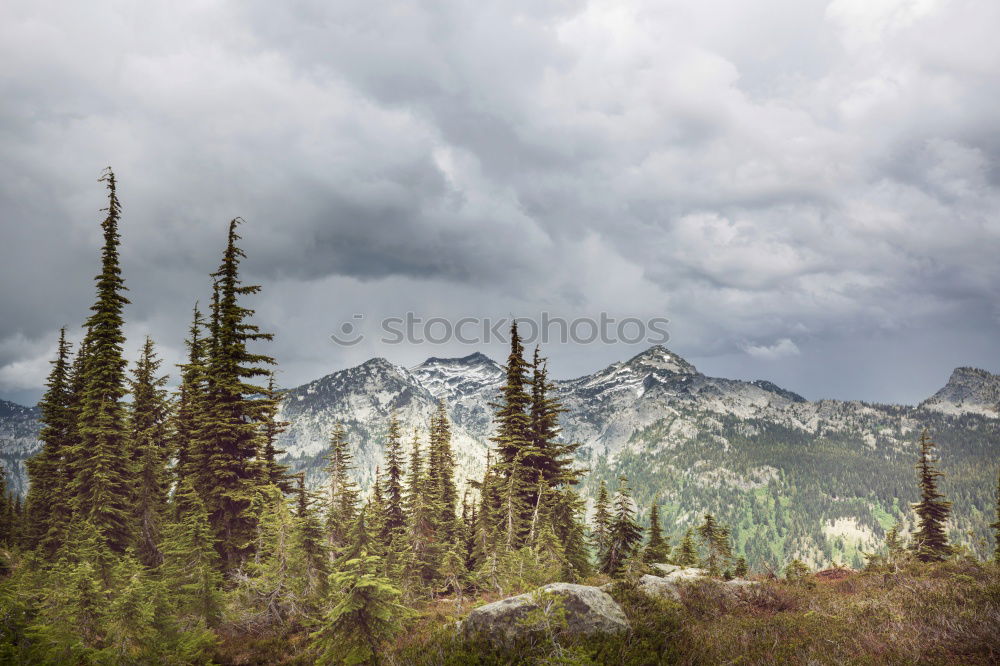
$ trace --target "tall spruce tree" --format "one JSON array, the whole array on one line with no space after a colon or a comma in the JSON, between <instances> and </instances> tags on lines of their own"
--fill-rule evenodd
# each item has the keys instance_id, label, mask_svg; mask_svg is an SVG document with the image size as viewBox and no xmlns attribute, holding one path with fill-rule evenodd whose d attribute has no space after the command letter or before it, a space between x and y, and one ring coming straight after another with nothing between
<instances>
[{"instance_id":1,"label":"tall spruce tree","mask_svg":"<svg viewBox=\"0 0 1000 666\"><path fill-rule=\"evenodd\" d=\"M68 428L66 445L61 449L62 486L63 492L53 502L50 508L48 529L40 544L44 553L52 557L67 544L71 525L75 522L79 523L80 519L76 512L76 501L74 477L78 468L78 459L83 453L80 446L79 424L85 385L85 367L89 354L88 339L89 335L85 335L78 347L69 371L68 382L68 392L66 397Z\"/></svg>"},{"instance_id":2,"label":"tall spruce tree","mask_svg":"<svg viewBox=\"0 0 1000 666\"><path fill-rule=\"evenodd\" d=\"M654 501L651 506L650 515L650 524L648 534L648 540L643 552L643 560L648 563L666 563L669 557L670 549L668 542L664 539L660 522L658 503Z\"/></svg>"},{"instance_id":3,"label":"tall spruce tree","mask_svg":"<svg viewBox=\"0 0 1000 666\"><path fill-rule=\"evenodd\" d=\"M382 540L385 523L385 509L386 505L380 466L376 466L374 477L369 497L366 505L367 511L370 517L368 526L373 538L371 551L380 556L385 555L388 544Z\"/></svg>"},{"instance_id":4,"label":"tall spruce tree","mask_svg":"<svg viewBox=\"0 0 1000 666\"><path fill-rule=\"evenodd\" d=\"M406 507L408 513L412 513L413 508L416 504L419 497L425 493L424 480L423 457L421 452L420 443L418 432L414 430L411 444L409 464L407 470L406 486L404 499Z\"/></svg>"},{"instance_id":5,"label":"tall spruce tree","mask_svg":"<svg viewBox=\"0 0 1000 666\"><path fill-rule=\"evenodd\" d=\"M307 596L320 595L325 591L326 579L329 573L329 557L323 528L314 508L315 500L305 486L305 473L300 473L294 476L296 483L296 500L295 531L296 545L303 555L305 566L301 573L305 580L305 589Z\"/></svg>"},{"instance_id":6,"label":"tall spruce tree","mask_svg":"<svg viewBox=\"0 0 1000 666\"><path fill-rule=\"evenodd\" d=\"M565 486L550 492L549 521L557 541L561 544L564 560L563 578L571 582L579 581L587 577L592 571L584 521L585 502L573 488Z\"/></svg>"},{"instance_id":7,"label":"tall spruce tree","mask_svg":"<svg viewBox=\"0 0 1000 666\"><path fill-rule=\"evenodd\" d=\"M114 551L121 552L133 542L132 473L124 399L126 392L123 321L123 308L129 302L123 293L126 289L121 273L118 249L120 242L118 228L121 212L114 173L108 168L99 180L107 185L109 201L102 227L104 238L101 273L96 277L97 297L87 321L86 350L82 371L82 390L77 420L72 489L75 513L92 524L105 544Z\"/></svg>"},{"instance_id":8,"label":"tall spruce tree","mask_svg":"<svg viewBox=\"0 0 1000 666\"><path fill-rule=\"evenodd\" d=\"M266 387L252 382L258 378L270 376L271 357L249 350L253 343L273 339L272 334L264 333L249 321L254 311L239 305L240 298L259 292L260 286L242 284L239 275L240 261L246 256L238 246L237 225L243 221L237 218L230 222L226 246L219 269L212 276L215 281L211 325L212 335L208 365L204 420L204 436L197 451L198 490L205 501L226 569L233 569L240 564L253 537L256 521L252 507L261 484L257 461L273 404Z\"/></svg>"},{"instance_id":9,"label":"tall spruce tree","mask_svg":"<svg viewBox=\"0 0 1000 666\"><path fill-rule=\"evenodd\" d=\"M140 562L149 567L157 566L163 558L158 547L162 523L166 512L169 483L167 467L171 453L168 440L167 423L169 415L169 404L164 386L168 377L158 375L161 360L156 357L153 340L147 336L130 382L133 400L129 410L130 437L132 445L132 467L134 471L133 504L136 521L136 549Z\"/></svg>"},{"instance_id":10,"label":"tall spruce tree","mask_svg":"<svg viewBox=\"0 0 1000 666\"><path fill-rule=\"evenodd\" d=\"M52 369L46 382L47 390L39 404L42 426L39 436L42 446L39 452L26 463L30 481L27 499L28 512L29 542L30 546L41 546L52 529L54 539L48 542L45 548L51 556L61 543L61 537L56 540L56 535L63 532L71 517L72 509L69 492L69 476L66 467L66 454L73 441L73 416L70 405L70 346L63 327L60 331L56 357L52 362Z\"/></svg>"},{"instance_id":11,"label":"tall spruce tree","mask_svg":"<svg viewBox=\"0 0 1000 666\"><path fill-rule=\"evenodd\" d=\"M501 506L500 489L501 478L492 457L492 452L488 450L486 463L482 481L477 484L479 492L479 508L476 513L473 558L473 567L479 567L491 556L496 555L499 531Z\"/></svg>"},{"instance_id":12,"label":"tall spruce tree","mask_svg":"<svg viewBox=\"0 0 1000 666\"><path fill-rule=\"evenodd\" d=\"M208 626L215 626L222 617L222 577L218 570L220 562L215 543L216 538L203 502L195 491L190 479L184 479L176 489L173 499L173 519L164 526L161 549L163 558L160 572L161 578L172 592L181 617L193 617L202 621Z\"/></svg>"},{"instance_id":13,"label":"tall spruce tree","mask_svg":"<svg viewBox=\"0 0 1000 666\"><path fill-rule=\"evenodd\" d=\"M437 575L442 548L439 538L439 520L441 513L440 505L435 500L429 466L425 466L421 455L418 434L414 432L409 470L407 496L408 515L407 534L409 548L411 552L408 574L413 578L426 584L433 583Z\"/></svg>"},{"instance_id":14,"label":"tall spruce tree","mask_svg":"<svg viewBox=\"0 0 1000 666\"><path fill-rule=\"evenodd\" d=\"M274 373L269 373L266 391L266 401L263 412L263 445L260 458L261 476L261 483L278 487L285 494L292 492L293 481L288 466L276 461L285 451L276 447L277 436L290 424L277 418L283 394L275 387Z\"/></svg>"},{"instance_id":15,"label":"tall spruce tree","mask_svg":"<svg viewBox=\"0 0 1000 666\"><path fill-rule=\"evenodd\" d=\"M560 402L552 397L553 383L549 381L546 360L540 356L540 350L536 345L533 356L531 380L530 425L531 449L534 455L530 458L533 467L541 473L548 487L554 488L561 485L576 485L585 471L574 466L574 456L579 447L579 443L564 443L559 441L560 432L559 415L566 411Z\"/></svg>"},{"instance_id":16,"label":"tall spruce tree","mask_svg":"<svg viewBox=\"0 0 1000 666\"><path fill-rule=\"evenodd\" d=\"M994 540L995 544L994 555L994 560L998 563L1000 563L1000 471L998 471L998 477L996 495L996 521L989 526L994 530Z\"/></svg>"},{"instance_id":17,"label":"tall spruce tree","mask_svg":"<svg viewBox=\"0 0 1000 666\"><path fill-rule=\"evenodd\" d=\"M933 452L935 445L931 439L928 431L925 427L920 438L920 455L916 468L919 474L919 483L921 491L921 501L911 505L917 515L917 530L914 535L911 547L917 558L925 562L945 560L952 552L945 530L945 524L950 513L951 503L943 500L943 495L938 491L937 480L944 475L935 468L936 458Z\"/></svg>"},{"instance_id":18,"label":"tall spruce tree","mask_svg":"<svg viewBox=\"0 0 1000 666\"><path fill-rule=\"evenodd\" d=\"M464 490L461 508L460 520L462 528L458 553L462 555L464 561L464 565L467 570L473 567L475 563L475 550L477 521L475 504L469 500L469 487Z\"/></svg>"},{"instance_id":19,"label":"tall spruce tree","mask_svg":"<svg viewBox=\"0 0 1000 666\"><path fill-rule=\"evenodd\" d=\"M454 479L455 461L451 445L451 430L448 416L443 402L439 401L436 412L432 417L430 435L428 463L428 481L429 501L433 503L436 514L435 521L439 540L450 545L454 543L458 533L457 512L457 490Z\"/></svg>"},{"instance_id":20,"label":"tall spruce tree","mask_svg":"<svg viewBox=\"0 0 1000 666\"><path fill-rule=\"evenodd\" d=\"M405 525L405 516L403 498L403 458L400 423L396 415L392 414L389 424L386 446L385 520L383 526L382 542L389 544L392 535L404 529Z\"/></svg>"},{"instance_id":21,"label":"tall spruce tree","mask_svg":"<svg viewBox=\"0 0 1000 666\"><path fill-rule=\"evenodd\" d=\"M518 332L516 318L510 327L510 351L505 368L505 381L500 390L500 400L492 406L496 409L494 416L495 435L492 439L498 452L497 468L503 479L502 497L507 546L511 548L520 547L526 537L530 518L534 508L531 500L535 495L537 476L530 471L536 453L532 445L531 420L530 413L531 397L527 390L529 385L528 366L523 357L524 349Z\"/></svg>"},{"instance_id":22,"label":"tall spruce tree","mask_svg":"<svg viewBox=\"0 0 1000 666\"><path fill-rule=\"evenodd\" d=\"M334 555L348 544L348 535L357 515L360 492L352 477L353 465L353 458L348 445L346 431L340 423L334 426L330 441L330 448L327 458L328 464L325 470L328 475L329 490L326 528L328 543Z\"/></svg>"},{"instance_id":23,"label":"tall spruce tree","mask_svg":"<svg viewBox=\"0 0 1000 666\"><path fill-rule=\"evenodd\" d=\"M0 544L12 545L12 539L15 532L14 517L9 496L6 478L6 468L0 464ZM0 574L8 574L7 561L0 561Z\"/></svg>"},{"instance_id":24,"label":"tall spruce tree","mask_svg":"<svg viewBox=\"0 0 1000 666\"><path fill-rule=\"evenodd\" d=\"M207 348L210 341L202 337L206 324L196 303L193 310L193 318L185 344L187 348L187 362L179 365L180 381L177 393L172 432L173 444L173 454L176 459L173 469L176 484L180 486L184 481L195 483L199 477L196 462L207 462L204 456L197 458L205 446L205 416L207 380Z\"/></svg>"},{"instance_id":25,"label":"tall spruce tree","mask_svg":"<svg viewBox=\"0 0 1000 666\"><path fill-rule=\"evenodd\" d=\"M623 474L620 478L614 501L614 515L610 526L608 547L601 561L601 568L602 572L612 575L617 574L625 560L633 556L634 552L642 537L642 531L635 519L635 511L627 479Z\"/></svg>"},{"instance_id":26,"label":"tall spruce tree","mask_svg":"<svg viewBox=\"0 0 1000 666\"><path fill-rule=\"evenodd\" d=\"M594 545L596 549L599 562L603 560L608 549L610 541L611 519L612 521L610 499L606 482L601 479L594 507L594 528L592 534Z\"/></svg>"}]
</instances>

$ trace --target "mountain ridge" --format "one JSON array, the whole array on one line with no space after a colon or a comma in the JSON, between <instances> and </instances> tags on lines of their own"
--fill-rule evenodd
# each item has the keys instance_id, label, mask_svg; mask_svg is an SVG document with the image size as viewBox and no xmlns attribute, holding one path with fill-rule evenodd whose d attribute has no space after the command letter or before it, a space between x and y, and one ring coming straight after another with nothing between
<instances>
[{"instance_id":1,"label":"mountain ridge","mask_svg":"<svg viewBox=\"0 0 1000 666\"><path fill-rule=\"evenodd\" d=\"M945 493L972 499L967 511L957 511L952 527L958 539L963 532L985 533L993 482L986 480L1000 443L1000 421L986 409L999 377L982 370L957 367L947 385L919 405L880 405L858 401L808 400L765 379L749 381L706 376L679 355L659 345L580 377L554 381L554 394L567 408L561 419L563 439L581 443L578 463L591 470L580 490L591 498L602 479L613 487L619 474L627 473L642 511L655 499L663 504L661 514L674 535L709 510L733 526L736 547L753 559L857 560L863 550L872 550L893 520L907 521L916 435L927 425L939 436L946 469ZM290 424L277 443L288 452L283 460L315 487L323 483L327 440L334 423L343 423L353 446L357 480L366 488L384 461L385 430L393 412L402 422L406 449L415 433L425 441L431 416L442 399L450 414L460 484L466 486L483 472L492 426L493 404L504 379L503 367L480 351L459 358L432 357L408 369L379 356L286 390L278 417ZM16 471L14 487L24 491L23 461L38 444L25 438L25 407L17 413L20 439L0 442L0 460ZM0 419L0 434L14 428L12 419Z\"/></svg>"}]
</instances>

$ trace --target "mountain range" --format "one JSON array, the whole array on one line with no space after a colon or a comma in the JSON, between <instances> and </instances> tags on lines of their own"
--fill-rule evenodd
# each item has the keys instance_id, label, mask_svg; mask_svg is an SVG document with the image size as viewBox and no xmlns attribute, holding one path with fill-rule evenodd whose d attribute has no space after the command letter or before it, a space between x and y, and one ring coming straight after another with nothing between
<instances>
[{"instance_id":1,"label":"mountain range","mask_svg":"<svg viewBox=\"0 0 1000 666\"><path fill-rule=\"evenodd\" d=\"M1000 451L1000 376L972 368L957 368L945 386L918 406L884 405L853 401L809 400L766 381L745 381L708 377L667 348L657 346L584 377L555 382L555 395L567 409L561 419L563 438L581 443L578 464L590 470L580 490L591 499L602 480L613 490L621 473L627 476L644 518L652 501L659 501L667 531L675 540L709 510L731 527L736 550L761 565L776 566L794 556L816 564L835 561L858 565L895 521L912 528L908 502L916 500L916 439L926 426L939 445L944 492L954 503L952 539L985 553ZM293 469L305 471L310 485L322 484L325 451L332 425L343 423L353 446L358 481L367 488L382 460L388 418L395 412L407 432L425 440L432 412L443 400L453 421L453 442L461 482L480 477L487 457L494 401L504 377L502 367L480 352L461 358L433 358L407 369L379 357L288 390L278 417L289 424L278 442ZM22 492L25 486L23 461L37 449L37 409L0 401L0 459L13 473L13 486Z\"/></svg>"}]
</instances>

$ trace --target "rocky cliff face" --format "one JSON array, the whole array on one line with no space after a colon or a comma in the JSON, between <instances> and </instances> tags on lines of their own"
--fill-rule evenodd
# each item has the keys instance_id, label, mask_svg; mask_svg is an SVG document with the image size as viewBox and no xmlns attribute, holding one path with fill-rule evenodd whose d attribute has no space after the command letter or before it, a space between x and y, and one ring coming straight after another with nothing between
<instances>
[{"instance_id":1,"label":"rocky cliff face","mask_svg":"<svg viewBox=\"0 0 1000 666\"><path fill-rule=\"evenodd\" d=\"M25 407L11 402L0 400L0 463L4 468L8 486L18 493L23 495L27 489L27 477L25 461L39 449L39 443L37 439L39 428L38 419L40 414L37 407Z\"/></svg>"}]
</instances>

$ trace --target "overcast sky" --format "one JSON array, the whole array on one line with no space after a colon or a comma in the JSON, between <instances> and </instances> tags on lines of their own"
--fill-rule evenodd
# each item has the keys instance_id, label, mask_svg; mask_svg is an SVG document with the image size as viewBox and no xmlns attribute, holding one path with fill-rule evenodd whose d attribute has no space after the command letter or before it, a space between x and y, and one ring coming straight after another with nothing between
<instances>
[{"instance_id":1,"label":"overcast sky","mask_svg":"<svg viewBox=\"0 0 1000 666\"><path fill-rule=\"evenodd\" d=\"M914 403L937 390L959 364L1000 371L1000 38L1000 4L993 0L558 1L380 2L346 0L78 2L4 0L0 13L0 397L26 402L37 398L62 324L76 336L93 298L104 191L96 179L109 163L119 177L130 357L149 333L169 363L177 363L193 302L206 302L230 217L243 216L246 279L264 286L253 302L260 324L277 335L269 350L281 361L280 383L292 386L378 355L408 366L425 358L483 351L501 361L502 345L383 345L377 321L385 316L558 316L669 317L670 347L711 375L769 379L806 396ZM582 375L641 350L644 345L548 345L555 377ZM329 337L345 321L359 322L369 338L351 348L337 347Z\"/></svg>"}]
</instances>

